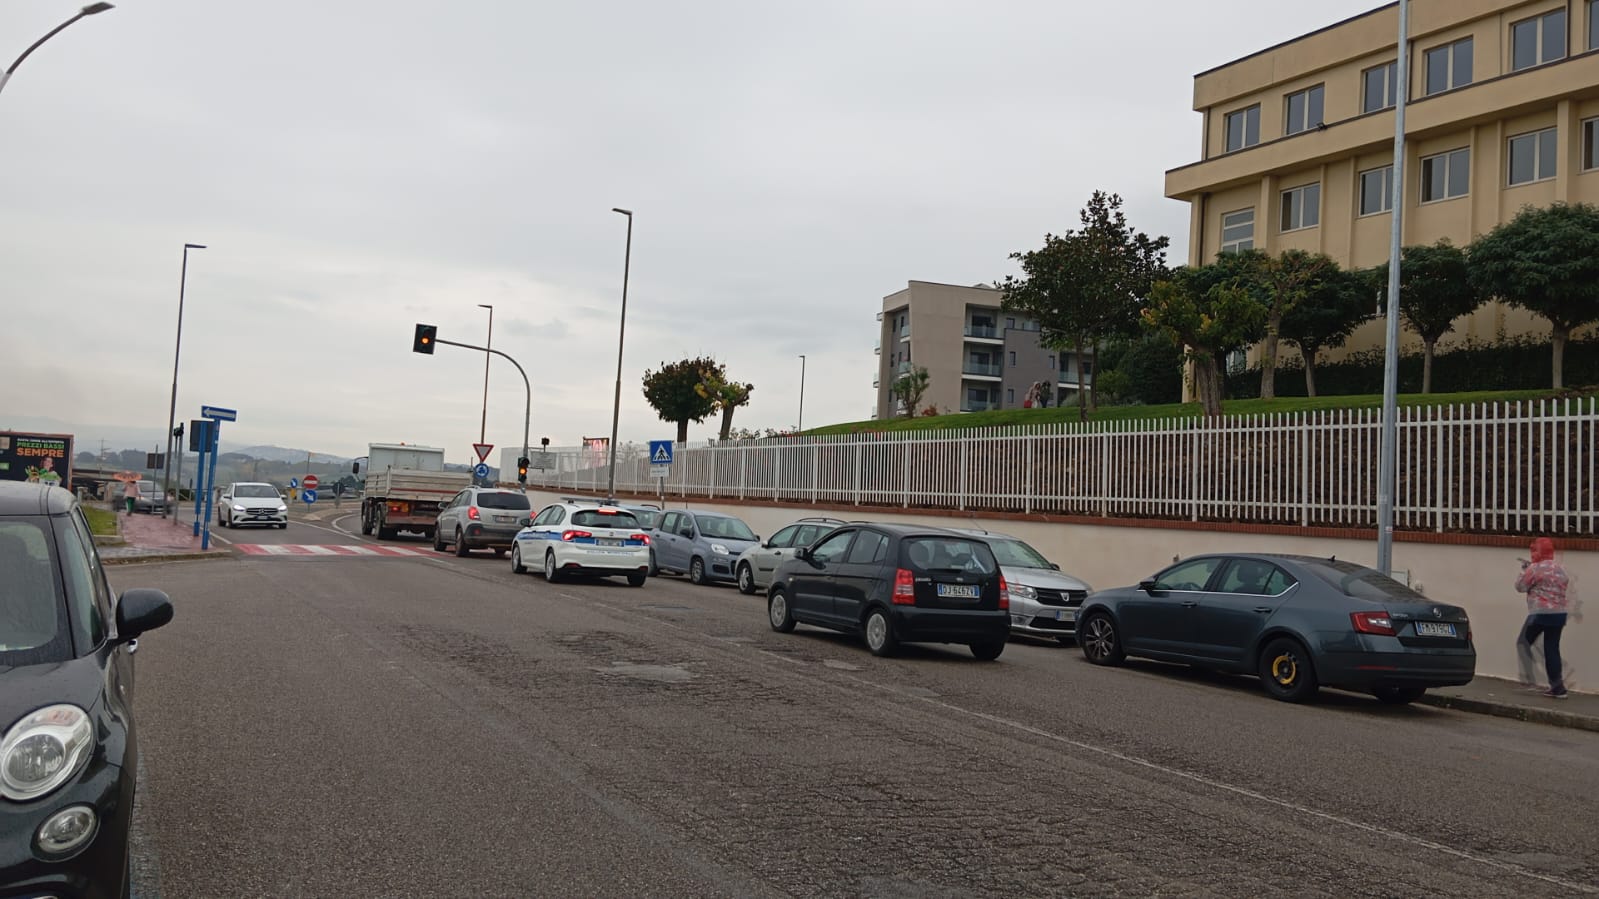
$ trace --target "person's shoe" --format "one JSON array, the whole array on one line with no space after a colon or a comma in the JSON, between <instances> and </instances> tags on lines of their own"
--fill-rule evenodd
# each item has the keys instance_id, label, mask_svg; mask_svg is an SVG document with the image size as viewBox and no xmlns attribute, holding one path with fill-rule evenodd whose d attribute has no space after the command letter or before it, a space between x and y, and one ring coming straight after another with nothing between
<instances>
[{"instance_id":1,"label":"person's shoe","mask_svg":"<svg viewBox=\"0 0 1599 899\"><path fill-rule=\"evenodd\" d=\"M1560 700L1565 700L1569 694L1565 691L1556 692L1552 690L1543 690L1538 694L1545 697Z\"/></svg>"}]
</instances>

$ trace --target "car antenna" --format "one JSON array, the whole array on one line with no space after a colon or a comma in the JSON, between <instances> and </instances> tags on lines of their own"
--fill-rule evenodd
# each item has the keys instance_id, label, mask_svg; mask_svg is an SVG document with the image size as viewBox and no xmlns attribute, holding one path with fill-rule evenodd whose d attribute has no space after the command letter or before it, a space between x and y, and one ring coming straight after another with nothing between
<instances>
[{"instance_id":1,"label":"car antenna","mask_svg":"<svg viewBox=\"0 0 1599 899\"><path fill-rule=\"evenodd\" d=\"M1174 554L1172 558L1172 562L1176 563L1178 562L1180 558L1179 556Z\"/></svg>"}]
</instances>

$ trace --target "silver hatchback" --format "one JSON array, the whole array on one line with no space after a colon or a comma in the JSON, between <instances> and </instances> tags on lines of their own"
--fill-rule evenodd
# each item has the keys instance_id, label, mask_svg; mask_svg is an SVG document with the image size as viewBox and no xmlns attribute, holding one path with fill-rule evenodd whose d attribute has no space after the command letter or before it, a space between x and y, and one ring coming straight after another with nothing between
<instances>
[{"instance_id":1,"label":"silver hatchback","mask_svg":"<svg viewBox=\"0 0 1599 899\"><path fill-rule=\"evenodd\" d=\"M472 487L460 491L439 510L434 535L434 550L443 551L452 544L456 556L465 556L474 548L492 549L496 556L502 556L513 544L518 533L531 512L531 503L524 493L515 490Z\"/></svg>"}]
</instances>

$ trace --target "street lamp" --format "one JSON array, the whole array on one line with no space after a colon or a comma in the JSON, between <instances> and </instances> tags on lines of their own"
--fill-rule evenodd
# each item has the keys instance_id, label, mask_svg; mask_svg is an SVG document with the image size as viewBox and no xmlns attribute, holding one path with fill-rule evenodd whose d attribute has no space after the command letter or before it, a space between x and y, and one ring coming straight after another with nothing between
<instances>
[{"instance_id":1,"label":"street lamp","mask_svg":"<svg viewBox=\"0 0 1599 899\"><path fill-rule=\"evenodd\" d=\"M163 471L164 493L171 489L171 449L174 443L175 413L179 359L181 348L181 334L186 278L187 255L190 249L205 249L205 245L185 243L183 247L183 259L180 277L180 300L178 312L174 359L174 370L169 411L169 423L167 429L168 452ZM163 517L167 516L167 511L163 509ZM176 524L175 513L173 519Z\"/></svg>"},{"instance_id":2,"label":"street lamp","mask_svg":"<svg viewBox=\"0 0 1599 899\"><path fill-rule=\"evenodd\" d=\"M796 430L798 431L803 430L803 413L804 393L805 377L806 355L801 353L799 357L802 363L802 368L799 397L799 421Z\"/></svg>"},{"instance_id":3,"label":"street lamp","mask_svg":"<svg viewBox=\"0 0 1599 899\"><path fill-rule=\"evenodd\" d=\"M614 207L612 211L626 216L628 221L624 267L624 274L618 348L618 364L613 403L613 424L609 448L609 473L607 498L614 498L616 445L618 433L619 407L625 333L625 319L630 262L631 234L633 219L633 211Z\"/></svg>"},{"instance_id":4,"label":"street lamp","mask_svg":"<svg viewBox=\"0 0 1599 899\"><path fill-rule=\"evenodd\" d=\"M0 91L4 86L12 74L29 55L46 41L75 22L82 18L112 9L113 4L105 2L96 2L83 7L78 13L40 38L30 46L6 69L0 72Z\"/></svg>"},{"instance_id":5,"label":"street lamp","mask_svg":"<svg viewBox=\"0 0 1599 899\"><path fill-rule=\"evenodd\" d=\"M480 444L486 442L486 411L489 383L489 364L491 356L490 351L492 347L492 324L494 307L490 304L476 304L481 308L489 310L488 329L485 356L484 398L483 403L482 421L480 425Z\"/></svg>"},{"instance_id":6,"label":"street lamp","mask_svg":"<svg viewBox=\"0 0 1599 899\"><path fill-rule=\"evenodd\" d=\"M1377 570L1384 575L1392 575L1392 549L1394 510L1397 476L1397 384L1402 246L1402 219L1406 194L1404 166L1407 152L1406 115L1409 87L1409 0L1399 0L1399 29L1397 40L1395 130L1392 170L1391 235L1387 293L1383 403L1382 409L1377 504L1378 531Z\"/></svg>"}]
</instances>

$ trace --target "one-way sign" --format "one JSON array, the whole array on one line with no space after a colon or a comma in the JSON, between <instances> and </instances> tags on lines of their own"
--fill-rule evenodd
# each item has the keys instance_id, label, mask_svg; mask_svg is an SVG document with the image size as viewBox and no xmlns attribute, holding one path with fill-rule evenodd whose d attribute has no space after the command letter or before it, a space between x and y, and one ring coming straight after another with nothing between
<instances>
[{"instance_id":1,"label":"one-way sign","mask_svg":"<svg viewBox=\"0 0 1599 899\"><path fill-rule=\"evenodd\" d=\"M232 409L207 405L203 405L200 414L204 418L221 421L236 421L237 411Z\"/></svg>"},{"instance_id":2,"label":"one-way sign","mask_svg":"<svg viewBox=\"0 0 1599 899\"><path fill-rule=\"evenodd\" d=\"M649 442L650 461L652 465L670 465L673 460L673 441L667 440L653 440Z\"/></svg>"}]
</instances>

